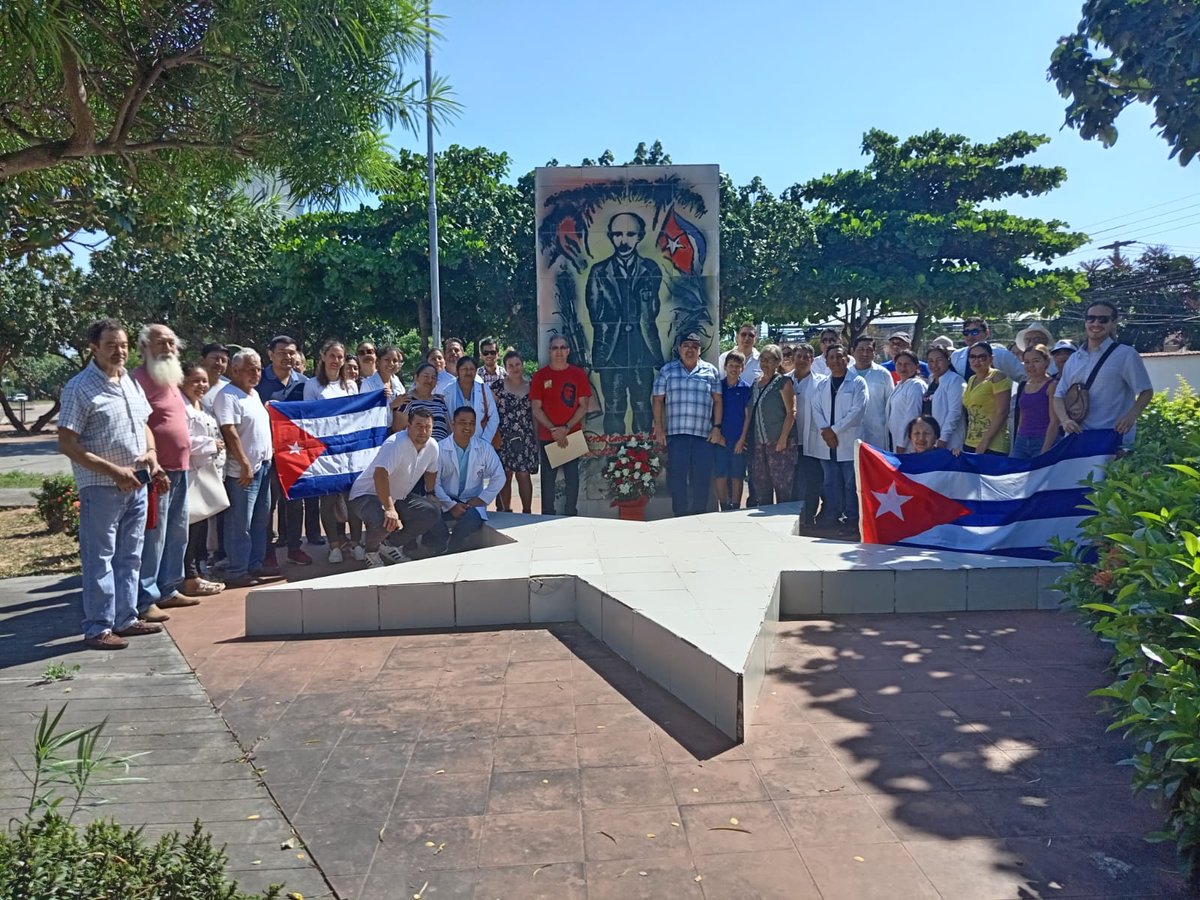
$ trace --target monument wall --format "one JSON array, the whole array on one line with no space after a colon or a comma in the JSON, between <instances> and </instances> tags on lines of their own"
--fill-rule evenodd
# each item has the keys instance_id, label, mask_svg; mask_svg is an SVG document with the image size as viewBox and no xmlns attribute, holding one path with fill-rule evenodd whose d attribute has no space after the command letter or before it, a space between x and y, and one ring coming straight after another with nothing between
<instances>
[{"instance_id":1,"label":"monument wall","mask_svg":"<svg viewBox=\"0 0 1200 900\"><path fill-rule=\"evenodd\" d=\"M584 426L592 452L582 463L580 512L591 515L611 515L600 471L607 449L631 435L652 433L651 387L657 370L674 356L680 334L700 333L703 358L715 364L719 353L719 168L715 165L544 167L536 170L539 360L546 365L550 338L562 334L571 345L571 362L588 372L595 400ZM663 485L648 512L651 518L670 513Z\"/></svg>"}]
</instances>

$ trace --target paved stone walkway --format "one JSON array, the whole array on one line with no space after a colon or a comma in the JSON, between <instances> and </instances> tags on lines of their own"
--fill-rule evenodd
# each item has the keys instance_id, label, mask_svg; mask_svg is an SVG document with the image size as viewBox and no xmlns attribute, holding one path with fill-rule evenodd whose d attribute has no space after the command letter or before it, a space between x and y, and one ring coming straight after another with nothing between
<instances>
[{"instance_id":1,"label":"paved stone walkway","mask_svg":"<svg viewBox=\"0 0 1200 900\"><path fill-rule=\"evenodd\" d=\"M77 728L108 719L105 735L112 738L110 752L115 755L149 752L132 763L130 774L146 781L98 787L97 794L111 803L81 808L77 822L103 815L126 825L143 825L152 839L173 829L188 833L194 820L202 821L218 845L226 844L230 873L245 890L259 890L277 881L308 898L330 896L329 887L303 847L280 849L294 835L180 652L168 634L133 639L129 649L116 653L88 652L79 640L79 577L14 578L0 582L0 820L23 815L30 792L13 759L28 770L36 721L43 709L68 705L63 722ZM71 681L40 683L48 663L81 667Z\"/></svg>"},{"instance_id":2,"label":"paved stone walkway","mask_svg":"<svg viewBox=\"0 0 1200 900\"><path fill-rule=\"evenodd\" d=\"M100 656L63 643L76 627L70 586L32 578L3 584L0 713L0 739L9 750L31 727L15 713L37 710L68 688L81 721L112 711L120 749L156 749L140 772L151 780L102 811L162 826L200 816L230 848L232 869L251 886L286 876L290 889L320 897L324 882L296 853L307 851L342 898L740 898L878 898L1187 897L1169 846L1141 841L1162 819L1144 802L1130 797L1127 770L1113 765L1127 753L1086 692L1104 681L1105 650L1061 613L1025 612L846 617L783 623L755 724L744 744L736 746L577 627L250 642L241 637L244 592L231 592L174 614L170 632L235 735L236 747L168 639L142 639L125 653ZM51 658L83 664L74 684L28 687ZM242 757L248 755L306 846L290 854L277 849L289 830Z\"/></svg>"}]
</instances>

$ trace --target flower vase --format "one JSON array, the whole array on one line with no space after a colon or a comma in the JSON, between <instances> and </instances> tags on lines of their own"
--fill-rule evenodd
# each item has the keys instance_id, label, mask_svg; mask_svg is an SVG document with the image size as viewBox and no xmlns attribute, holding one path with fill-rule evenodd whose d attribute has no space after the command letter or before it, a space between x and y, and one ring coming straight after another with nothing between
<instances>
[{"instance_id":1,"label":"flower vase","mask_svg":"<svg viewBox=\"0 0 1200 900\"><path fill-rule=\"evenodd\" d=\"M649 500L649 496L644 495L638 498L627 500L613 500L610 505L616 507L618 511L618 519L626 521L646 521L645 510Z\"/></svg>"}]
</instances>

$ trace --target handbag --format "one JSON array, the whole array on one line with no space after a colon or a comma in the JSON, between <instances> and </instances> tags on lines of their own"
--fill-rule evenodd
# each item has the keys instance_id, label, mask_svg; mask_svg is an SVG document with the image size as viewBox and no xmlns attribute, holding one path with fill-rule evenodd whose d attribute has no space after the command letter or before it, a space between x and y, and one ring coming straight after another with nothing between
<instances>
[{"instance_id":1,"label":"handbag","mask_svg":"<svg viewBox=\"0 0 1200 900\"><path fill-rule=\"evenodd\" d=\"M488 386L484 385L481 387L485 410L480 430L485 431L491 415L488 394L492 391ZM501 433L498 427L491 440L491 446L496 450L501 449L503 442Z\"/></svg>"},{"instance_id":2,"label":"handbag","mask_svg":"<svg viewBox=\"0 0 1200 900\"><path fill-rule=\"evenodd\" d=\"M1065 393L1063 398L1065 410L1069 419L1077 424L1082 425L1090 411L1089 391L1102 366L1119 345L1114 341L1093 367L1085 382L1071 384Z\"/></svg>"},{"instance_id":3,"label":"handbag","mask_svg":"<svg viewBox=\"0 0 1200 900\"><path fill-rule=\"evenodd\" d=\"M230 502L223 481L213 460L207 464L192 471L188 489L188 509L189 525L203 521L229 508Z\"/></svg>"}]
</instances>

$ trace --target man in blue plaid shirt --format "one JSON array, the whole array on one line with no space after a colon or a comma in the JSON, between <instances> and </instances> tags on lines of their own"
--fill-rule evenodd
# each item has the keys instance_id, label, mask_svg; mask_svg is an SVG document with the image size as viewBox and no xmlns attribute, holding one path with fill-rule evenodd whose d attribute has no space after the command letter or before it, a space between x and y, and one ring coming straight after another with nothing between
<instances>
[{"instance_id":1,"label":"man in blue plaid shirt","mask_svg":"<svg viewBox=\"0 0 1200 900\"><path fill-rule=\"evenodd\" d=\"M721 445L722 398L720 377L714 365L700 359L702 336L694 332L682 336L679 343L679 358L665 364L656 377L652 393L656 439L667 446L667 478L675 517L707 512L712 489L713 444Z\"/></svg>"}]
</instances>

